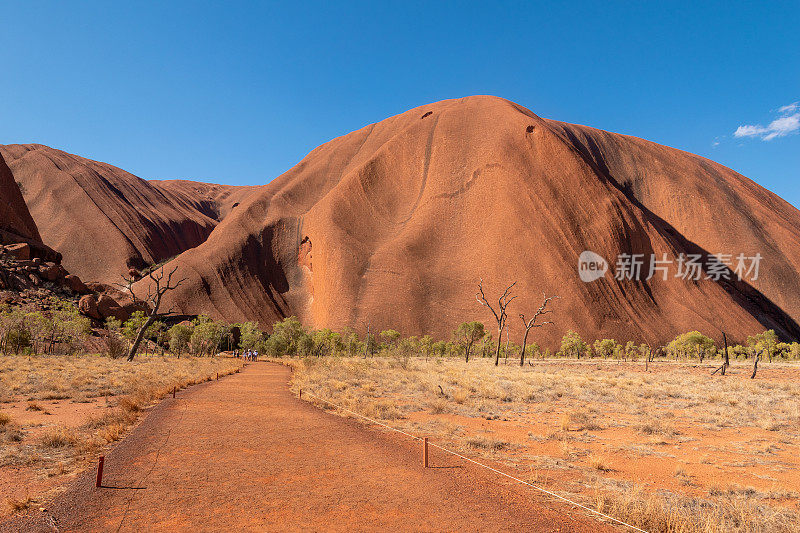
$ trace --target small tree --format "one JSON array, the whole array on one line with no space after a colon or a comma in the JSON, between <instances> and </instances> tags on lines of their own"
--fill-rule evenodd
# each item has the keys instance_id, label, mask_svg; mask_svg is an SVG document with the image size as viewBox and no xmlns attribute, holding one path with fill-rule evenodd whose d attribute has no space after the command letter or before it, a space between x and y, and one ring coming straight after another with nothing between
<instances>
[{"instance_id":1,"label":"small tree","mask_svg":"<svg viewBox=\"0 0 800 533\"><path fill-rule=\"evenodd\" d=\"M121 333L130 343L134 342L139 332L148 319L144 311L135 311L128 320L122 324ZM159 321L154 321L152 325L145 331L143 339L152 339L157 333L157 324L162 323Z\"/></svg>"},{"instance_id":2,"label":"small tree","mask_svg":"<svg viewBox=\"0 0 800 533\"><path fill-rule=\"evenodd\" d=\"M245 350L255 350L263 341L263 334L259 328L257 323L253 322L246 322L240 325L240 331L239 348Z\"/></svg>"},{"instance_id":3,"label":"small tree","mask_svg":"<svg viewBox=\"0 0 800 533\"><path fill-rule=\"evenodd\" d=\"M478 321L474 321L472 322L465 322L459 325L454 334L457 341L463 347L465 354L465 361L468 362L473 345L478 341L484 337L485 333L484 324Z\"/></svg>"},{"instance_id":4,"label":"small tree","mask_svg":"<svg viewBox=\"0 0 800 533\"><path fill-rule=\"evenodd\" d=\"M169 273L165 274L164 265L159 268L150 272L145 279L149 280L147 292L141 296L137 295L133 288L135 281L133 277L126 278L123 287L132 297L134 304L148 309L147 318L140 328L130 349L127 360L132 361L135 356L147 330L155 321L168 316L174 313L173 308L163 313L161 307L164 295L173 290L177 289L185 279L173 281L173 277L178 267L174 267Z\"/></svg>"},{"instance_id":5,"label":"small tree","mask_svg":"<svg viewBox=\"0 0 800 533\"><path fill-rule=\"evenodd\" d=\"M560 350L559 350L562 355L567 356L570 354L574 354L578 360L580 358L580 354L586 351L586 344L577 332L570 330L563 337L561 343Z\"/></svg>"},{"instance_id":6,"label":"small tree","mask_svg":"<svg viewBox=\"0 0 800 533\"><path fill-rule=\"evenodd\" d=\"M747 338L747 345L754 353L759 354L766 353L771 364L773 357L777 352L777 346L779 341L777 335L774 330L768 330L764 332Z\"/></svg>"},{"instance_id":7,"label":"small tree","mask_svg":"<svg viewBox=\"0 0 800 533\"><path fill-rule=\"evenodd\" d=\"M398 340L400 339L402 333L392 329L388 329L390 330L385 330L380 333L381 338L383 338L388 345L393 348L396 348Z\"/></svg>"},{"instance_id":8,"label":"small tree","mask_svg":"<svg viewBox=\"0 0 800 533\"><path fill-rule=\"evenodd\" d=\"M303 333L297 340L295 351L297 355L305 356L309 356L313 354L315 346L314 339L311 335L307 333Z\"/></svg>"},{"instance_id":9,"label":"small tree","mask_svg":"<svg viewBox=\"0 0 800 533\"><path fill-rule=\"evenodd\" d=\"M219 344L222 335L222 331L218 324L213 321L209 316L201 315L193 321L193 330L189 341L192 352L196 355L213 355Z\"/></svg>"},{"instance_id":10,"label":"small tree","mask_svg":"<svg viewBox=\"0 0 800 533\"><path fill-rule=\"evenodd\" d=\"M441 357L445 355L447 348L447 342L439 340L433 343L432 346L432 354L438 357Z\"/></svg>"},{"instance_id":11,"label":"small tree","mask_svg":"<svg viewBox=\"0 0 800 533\"><path fill-rule=\"evenodd\" d=\"M789 347L788 357L793 360L800 360L800 343L796 342L792 342Z\"/></svg>"},{"instance_id":12,"label":"small tree","mask_svg":"<svg viewBox=\"0 0 800 533\"><path fill-rule=\"evenodd\" d=\"M298 350L298 344L300 340L306 333L300 321L295 316L291 316L273 324L273 333L270 339L275 338L273 342L273 348L283 348L284 352L273 356L294 355Z\"/></svg>"},{"instance_id":13,"label":"small tree","mask_svg":"<svg viewBox=\"0 0 800 533\"><path fill-rule=\"evenodd\" d=\"M506 310L508 306L517 296L511 296L511 291L517 282L515 282L508 286L498 299L497 310L487 301L482 285L482 279L479 280L479 291L476 295L476 300L482 305L486 306L492 313L497 323L498 333L497 345L495 355L495 366L499 365L500 352L501 348L503 331L506 326L507 314Z\"/></svg>"},{"instance_id":14,"label":"small tree","mask_svg":"<svg viewBox=\"0 0 800 533\"><path fill-rule=\"evenodd\" d=\"M10 350L17 354L22 350L29 347L31 343L31 333L25 320L25 313L20 307L14 307L0 314L0 324L2 324L2 341L3 351L6 355Z\"/></svg>"},{"instance_id":15,"label":"small tree","mask_svg":"<svg viewBox=\"0 0 800 533\"><path fill-rule=\"evenodd\" d=\"M353 329L349 328L345 328L342 334L342 339L344 350L346 354L352 357L358 353L360 343L359 338L357 334Z\"/></svg>"},{"instance_id":16,"label":"small tree","mask_svg":"<svg viewBox=\"0 0 800 533\"><path fill-rule=\"evenodd\" d=\"M714 340L697 331L691 331L691 332L680 334L672 341L667 346L667 351L676 356L676 360L679 355L686 355L693 352L698 355L698 357L702 359L706 352L715 347Z\"/></svg>"},{"instance_id":17,"label":"small tree","mask_svg":"<svg viewBox=\"0 0 800 533\"><path fill-rule=\"evenodd\" d=\"M615 354L617 350L618 344L614 339L604 339L600 340L596 340L593 346L595 354L599 357L608 358Z\"/></svg>"},{"instance_id":18,"label":"small tree","mask_svg":"<svg viewBox=\"0 0 800 533\"><path fill-rule=\"evenodd\" d=\"M544 315L553 312L545 308L553 299L560 298L557 296L546 297L543 293L543 302L530 319L526 320L524 314L520 313L519 316L522 320L525 331L521 349L520 366L524 366L524 362L528 336L531 329L535 327L541 327L548 324L553 324L553 321L547 321L536 324L537 320Z\"/></svg>"},{"instance_id":19,"label":"small tree","mask_svg":"<svg viewBox=\"0 0 800 533\"><path fill-rule=\"evenodd\" d=\"M420 340L420 349L424 352L426 361L431 354L433 349L434 339L429 335L424 335Z\"/></svg>"},{"instance_id":20,"label":"small tree","mask_svg":"<svg viewBox=\"0 0 800 533\"><path fill-rule=\"evenodd\" d=\"M178 357L187 350L193 331L193 326L186 323L177 323L168 330L168 334L170 351Z\"/></svg>"}]
</instances>

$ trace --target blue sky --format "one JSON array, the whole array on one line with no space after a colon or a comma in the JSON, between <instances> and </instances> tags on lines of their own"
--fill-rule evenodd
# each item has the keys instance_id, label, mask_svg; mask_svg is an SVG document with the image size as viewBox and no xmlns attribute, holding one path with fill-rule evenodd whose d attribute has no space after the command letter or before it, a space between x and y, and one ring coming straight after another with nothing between
<instances>
[{"instance_id":1,"label":"blue sky","mask_svg":"<svg viewBox=\"0 0 800 533\"><path fill-rule=\"evenodd\" d=\"M317 145L367 124L425 103L475 94L494 94L520 103L541 116L638 136L708 157L739 171L800 207L800 142L798 109L778 110L800 100L800 3L689 2L685 3L545 2L370 2L335 3L147 2L12 2L4 4L0 73L0 144L38 142L118 166L145 178L181 178L239 184L264 184L292 166Z\"/></svg>"}]
</instances>

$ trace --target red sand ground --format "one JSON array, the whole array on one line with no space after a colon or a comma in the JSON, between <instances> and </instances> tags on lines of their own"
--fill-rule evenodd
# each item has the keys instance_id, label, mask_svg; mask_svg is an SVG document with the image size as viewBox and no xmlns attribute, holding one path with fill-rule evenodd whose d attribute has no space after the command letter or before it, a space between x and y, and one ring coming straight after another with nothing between
<instances>
[{"instance_id":1,"label":"red sand ground","mask_svg":"<svg viewBox=\"0 0 800 533\"><path fill-rule=\"evenodd\" d=\"M78 428L90 418L99 418L114 407L104 398L95 398L82 401L67 399L55 400L19 401L3 404L2 408L16 423L25 428L26 442L32 442L39 439L47 432L59 427ZM71 464L62 472L57 464L45 468L39 462L28 463L24 462L20 464L0 466L0 503L12 500L24 501L28 497L51 498L65 489L65 485L77 475L76 467ZM4 505L0 510L0 521L12 514L10 507ZM32 410L27 407L32 403L39 405L43 410ZM80 469L85 467L76 466Z\"/></svg>"},{"instance_id":2,"label":"red sand ground","mask_svg":"<svg viewBox=\"0 0 800 533\"><path fill-rule=\"evenodd\" d=\"M422 468L420 446L403 437L368 428L353 421L329 415L294 397L287 387L289 368L260 362L249 366L242 373L198 386L160 403L135 431L107 456L103 489L93 488L95 471L88 471L44 511L34 509L0 525L0 531L197 531L402 530L439 531L600 531L613 529L569 506L545 501L538 494L494 474L431 451L431 469Z\"/></svg>"}]
</instances>

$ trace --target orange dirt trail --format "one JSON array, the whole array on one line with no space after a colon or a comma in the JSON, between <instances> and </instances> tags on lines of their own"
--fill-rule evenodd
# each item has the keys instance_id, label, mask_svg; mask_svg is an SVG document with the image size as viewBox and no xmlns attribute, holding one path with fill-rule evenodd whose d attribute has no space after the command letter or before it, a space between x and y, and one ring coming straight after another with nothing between
<instances>
[{"instance_id":1,"label":"orange dirt trail","mask_svg":"<svg viewBox=\"0 0 800 533\"><path fill-rule=\"evenodd\" d=\"M0 526L0 531L400 531L600 531L612 529L568 505L546 501L535 491L431 449L431 469L421 467L421 445L405 437L363 426L351 420L330 415L294 397L288 389L289 368L278 365L256 362L237 374L197 386L161 402L134 431L107 456L102 489L94 489L94 469L85 473L44 511L35 509Z\"/></svg>"}]
</instances>

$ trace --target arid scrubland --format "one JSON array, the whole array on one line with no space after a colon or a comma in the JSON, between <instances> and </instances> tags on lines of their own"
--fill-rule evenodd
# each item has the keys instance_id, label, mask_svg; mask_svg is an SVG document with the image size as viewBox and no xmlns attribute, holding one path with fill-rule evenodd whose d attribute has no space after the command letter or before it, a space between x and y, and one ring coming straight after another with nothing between
<instances>
[{"instance_id":1,"label":"arid scrubland","mask_svg":"<svg viewBox=\"0 0 800 533\"><path fill-rule=\"evenodd\" d=\"M457 359L383 358L307 358L294 360L293 389L307 391L364 415L375 418L457 450L492 460L535 484L577 500L649 531L800 531L800 367L790 363L763 364L757 379L750 379L751 364L733 362L726 376L712 375L716 361L703 365L660 361L642 362L540 360L521 368L511 364L496 367L486 358L465 363ZM315 402L322 408L332 409L322 402Z\"/></svg>"},{"instance_id":2,"label":"arid scrubland","mask_svg":"<svg viewBox=\"0 0 800 533\"><path fill-rule=\"evenodd\" d=\"M132 362L99 356L0 356L0 498L4 504L0 515L21 510L51 495L66 483L69 477L87 467L106 446L121 439L139 419L141 412L175 388L179 389L237 371L242 364L239 359L186 357L142 356Z\"/></svg>"}]
</instances>

